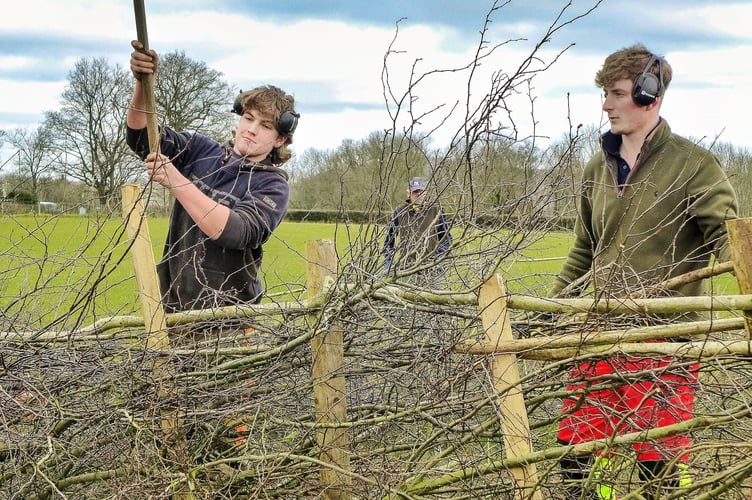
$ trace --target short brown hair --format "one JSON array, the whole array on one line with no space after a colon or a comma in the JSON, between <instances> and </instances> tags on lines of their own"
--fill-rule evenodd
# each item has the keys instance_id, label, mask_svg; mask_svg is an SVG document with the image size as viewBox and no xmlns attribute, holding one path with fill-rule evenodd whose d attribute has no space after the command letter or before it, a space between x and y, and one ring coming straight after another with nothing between
<instances>
[{"instance_id":1,"label":"short brown hair","mask_svg":"<svg viewBox=\"0 0 752 500\"><path fill-rule=\"evenodd\" d=\"M244 112L253 109L271 117L275 126L284 112L295 112L295 102L294 97L286 93L281 89L272 85L264 85L242 93L240 97L240 101ZM272 161L276 164L283 164L292 157L292 153L288 149L288 145L292 144L293 137L289 134L284 144L272 151Z\"/></svg>"},{"instance_id":2,"label":"short brown hair","mask_svg":"<svg viewBox=\"0 0 752 500\"><path fill-rule=\"evenodd\" d=\"M625 48L613 53L606 58L602 67L596 74L595 83L599 88L605 89L611 86L617 81L623 79L628 79L634 82L639 75L642 74L651 58L655 55L642 44L636 44L632 46ZM661 58L661 69L663 80L663 89L667 89L672 77L672 71L671 67L666 60L656 54L655 57ZM648 71L659 77L659 64L655 64Z\"/></svg>"}]
</instances>

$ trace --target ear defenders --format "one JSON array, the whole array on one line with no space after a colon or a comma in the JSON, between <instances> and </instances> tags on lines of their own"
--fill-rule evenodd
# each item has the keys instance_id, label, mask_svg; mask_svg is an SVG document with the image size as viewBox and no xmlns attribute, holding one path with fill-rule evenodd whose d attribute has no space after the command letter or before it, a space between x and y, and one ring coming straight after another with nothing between
<instances>
[{"instance_id":1,"label":"ear defenders","mask_svg":"<svg viewBox=\"0 0 752 500\"><path fill-rule=\"evenodd\" d=\"M651 54L651 58L640 75L636 78L633 86L632 95L633 101L640 106L646 106L655 102L656 98L662 95L663 91L663 71L662 58ZM650 71L656 62L658 63L658 69L659 75L657 76Z\"/></svg>"},{"instance_id":2,"label":"ear defenders","mask_svg":"<svg viewBox=\"0 0 752 500\"><path fill-rule=\"evenodd\" d=\"M276 128L279 134L286 136L292 136L296 130L300 114L292 111L285 111L278 119ZM236 114L243 116L243 107L241 101L242 92L236 97L231 111Z\"/></svg>"}]
</instances>

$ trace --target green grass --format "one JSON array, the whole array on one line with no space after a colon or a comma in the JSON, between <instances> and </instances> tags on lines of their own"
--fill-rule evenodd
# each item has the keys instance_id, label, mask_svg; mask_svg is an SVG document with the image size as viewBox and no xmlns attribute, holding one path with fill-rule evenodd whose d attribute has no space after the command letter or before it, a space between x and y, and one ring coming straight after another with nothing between
<instances>
[{"instance_id":1,"label":"green grass","mask_svg":"<svg viewBox=\"0 0 752 500\"><path fill-rule=\"evenodd\" d=\"M307 241L326 239L335 240L337 226L333 224L319 223L303 223L283 222L275 231L270 239L264 246L264 254L262 272L262 277L268 294L277 294L292 291L300 288L304 285L306 277L306 261L305 254ZM337 238L337 248L340 253L344 252L348 244L347 240L340 233Z\"/></svg>"},{"instance_id":2,"label":"green grass","mask_svg":"<svg viewBox=\"0 0 752 500\"><path fill-rule=\"evenodd\" d=\"M120 221L90 217L44 217L23 216L0 218L0 265L3 270L0 286L0 303L5 317L32 328L54 323L88 322L98 316L133 313L137 298L132 262L127 250L126 238ZM36 318L36 325L28 318Z\"/></svg>"},{"instance_id":3,"label":"green grass","mask_svg":"<svg viewBox=\"0 0 752 500\"><path fill-rule=\"evenodd\" d=\"M30 216L0 217L0 267L3 271L0 283L0 305L6 325L0 325L0 331L9 328L29 329L53 325L89 324L103 317L127 314L139 314L140 306L127 239L120 219L68 216L56 217L36 217ZM262 276L268 293L274 295L276 300L286 300L304 285L306 272L305 245L308 240L335 239L339 260L349 261L367 246L370 233L362 233L359 226L345 227L332 224L284 222L264 246L265 253ZM541 295L545 294L559 269L572 241L572 233L550 233L533 243L514 259L507 260L499 270L511 292ZM167 218L149 218L149 229L156 261L161 257L168 222ZM713 282L714 293L738 293L735 279L727 274ZM370 250L373 259L378 259L379 241ZM478 245L500 244L498 240L477 242Z\"/></svg>"},{"instance_id":4,"label":"green grass","mask_svg":"<svg viewBox=\"0 0 752 500\"><path fill-rule=\"evenodd\" d=\"M535 241L515 258L504 263L500 271L506 281L506 286L510 292L537 295L546 295L553 284L553 280L560 270L565 257L574 239L572 233L550 232L543 237Z\"/></svg>"},{"instance_id":5,"label":"green grass","mask_svg":"<svg viewBox=\"0 0 752 500\"><path fill-rule=\"evenodd\" d=\"M24 329L41 327L55 322L88 324L102 317L127 314L138 314L140 308L132 258L128 251L128 239L120 220L89 217L38 217L30 216L0 217L0 269L4 269L0 283L0 305L6 318L16 323L23 318ZM305 241L317 239L335 239L335 224L284 223L279 227L270 241L266 244L262 277L270 293L294 290L306 280ZM168 222L168 218L149 218L148 223L155 259L161 259ZM339 237L338 248L347 248L347 241ZM29 318L35 318L34 324L29 323Z\"/></svg>"}]
</instances>

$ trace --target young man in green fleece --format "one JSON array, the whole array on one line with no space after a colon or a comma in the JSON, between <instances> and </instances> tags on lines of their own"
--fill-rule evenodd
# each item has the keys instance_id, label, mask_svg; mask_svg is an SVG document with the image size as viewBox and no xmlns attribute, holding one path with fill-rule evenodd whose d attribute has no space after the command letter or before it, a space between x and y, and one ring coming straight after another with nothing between
<instances>
[{"instance_id":1,"label":"young man in green fleece","mask_svg":"<svg viewBox=\"0 0 752 500\"><path fill-rule=\"evenodd\" d=\"M736 195L716 157L700 146L673 133L659 113L673 70L666 60L639 44L609 54L594 81L604 91L603 108L611 128L601 138L602 151L590 160L584 169L574 243L549 295L558 296L582 292L581 282L589 283L594 297L625 297L675 276L708 266L712 254L720 261L730 260L724 221L737 217ZM585 361L574 368L569 391L587 389L587 394L565 398L557 439L564 444L574 444L674 424L691 418L699 365L673 366L670 359L624 357ZM649 498L657 498L661 492L686 485L689 479L686 469L690 441L687 435L679 435L635 444L640 480L651 483ZM591 477L592 456L567 457L561 462L566 482L571 488L570 498L614 498L612 490L603 484L585 488L586 479L607 471L608 455L597 456L597 466ZM677 295L694 296L704 293L703 282L692 282L670 292ZM613 387L614 379L630 379L627 385Z\"/></svg>"}]
</instances>

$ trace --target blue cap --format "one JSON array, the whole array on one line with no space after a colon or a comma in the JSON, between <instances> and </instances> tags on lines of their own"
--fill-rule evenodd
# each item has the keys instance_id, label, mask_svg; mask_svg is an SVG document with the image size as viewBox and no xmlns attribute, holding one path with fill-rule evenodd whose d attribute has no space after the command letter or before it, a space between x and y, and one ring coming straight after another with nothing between
<instances>
[{"instance_id":1,"label":"blue cap","mask_svg":"<svg viewBox=\"0 0 752 500\"><path fill-rule=\"evenodd\" d=\"M419 177L415 177L409 181L409 184L410 192L413 192L419 190L423 191L426 189L426 185L425 181L421 178Z\"/></svg>"}]
</instances>

